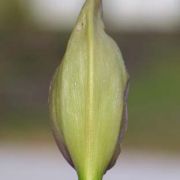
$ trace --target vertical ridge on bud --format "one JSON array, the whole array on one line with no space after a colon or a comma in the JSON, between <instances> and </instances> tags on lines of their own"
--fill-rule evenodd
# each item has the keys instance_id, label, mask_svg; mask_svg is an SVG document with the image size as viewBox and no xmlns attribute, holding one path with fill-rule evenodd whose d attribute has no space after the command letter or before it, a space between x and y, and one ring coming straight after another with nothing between
<instances>
[{"instance_id":1,"label":"vertical ridge on bud","mask_svg":"<svg viewBox=\"0 0 180 180\"><path fill-rule=\"evenodd\" d=\"M86 0L70 37L64 57L54 76L50 90L49 102L54 134L57 144L66 160L76 169L79 179L80 180L101 180L104 173L113 166L119 154L121 140L126 129L126 118L123 118L123 114L127 114L126 109L126 104L125 95L128 78L128 76L121 54L117 45L104 31L104 27L101 15L101 0Z\"/></svg>"}]
</instances>

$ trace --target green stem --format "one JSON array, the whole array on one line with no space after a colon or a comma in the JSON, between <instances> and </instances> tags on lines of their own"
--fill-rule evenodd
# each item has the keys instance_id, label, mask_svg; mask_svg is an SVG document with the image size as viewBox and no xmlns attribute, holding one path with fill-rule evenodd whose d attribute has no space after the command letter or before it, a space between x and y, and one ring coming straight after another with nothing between
<instances>
[{"instance_id":1,"label":"green stem","mask_svg":"<svg viewBox=\"0 0 180 180\"><path fill-rule=\"evenodd\" d=\"M102 180L102 177L97 177L99 176L93 177L89 177L91 176L87 177L83 177L79 176L78 179L79 180Z\"/></svg>"}]
</instances>

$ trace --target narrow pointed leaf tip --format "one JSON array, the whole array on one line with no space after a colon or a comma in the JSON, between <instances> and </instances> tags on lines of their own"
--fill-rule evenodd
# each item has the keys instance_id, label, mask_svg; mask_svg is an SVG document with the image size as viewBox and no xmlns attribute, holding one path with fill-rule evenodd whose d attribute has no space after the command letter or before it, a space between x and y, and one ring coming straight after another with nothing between
<instances>
[{"instance_id":1,"label":"narrow pointed leaf tip","mask_svg":"<svg viewBox=\"0 0 180 180\"><path fill-rule=\"evenodd\" d=\"M128 75L119 49L115 42L105 33L103 23L101 17L101 0L87 0L84 5L81 11L75 26L69 40L65 54L52 80L50 89L49 102L53 131L54 136L60 150L65 158L76 170L80 180L101 180L104 173L114 165L120 152L120 145L127 128L127 103Z\"/></svg>"}]
</instances>

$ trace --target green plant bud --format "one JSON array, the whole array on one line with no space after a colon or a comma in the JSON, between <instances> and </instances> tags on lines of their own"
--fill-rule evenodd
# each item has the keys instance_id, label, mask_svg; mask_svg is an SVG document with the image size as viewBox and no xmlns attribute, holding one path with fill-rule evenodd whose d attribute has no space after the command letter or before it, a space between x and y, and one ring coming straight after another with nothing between
<instances>
[{"instance_id":1,"label":"green plant bud","mask_svg":"<svg viewBox=\"0 0 180 180\"><path fill-rule=\"evenodd\" d=\"M101 0L86 0L79 16L68 43L66 51L62 61L55 74L51 84L49 100L54 136L59 147L66 160L76 169L79 180L101 180L104 173L113 166L120 152L120 144L126 130L127 124L127 116L126 99L127 89L128 75L119 49L115 42L104 32L104 27L101 16Z\"/></svg>"}]
</instances>

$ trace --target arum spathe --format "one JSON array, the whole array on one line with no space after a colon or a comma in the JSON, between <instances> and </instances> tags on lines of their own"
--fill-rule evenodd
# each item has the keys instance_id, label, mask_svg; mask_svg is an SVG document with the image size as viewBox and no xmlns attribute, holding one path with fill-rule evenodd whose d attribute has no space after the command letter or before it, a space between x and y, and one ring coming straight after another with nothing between
<instances>
[{"instance_id":1,"label":"arum spathe","mask_svg":"<svg viewBox=\"0 0 180 180\"><path fill-rule=\"evenodd\" d=\"M80 180L101 180L104 173L113 166L119 154L121 141L126 129L126 94L128 75L119 49L115 42L104 32L104 26L101 17L101 0L87 0L81 11L68 43L67 49L62 61L55 74L51 85L49 101L50 101L50 108L53 125L53 130L56 141L62 153L68 162L76 169L79 179Z\"/></svg>"}]
</instances>

